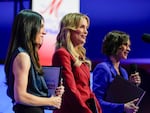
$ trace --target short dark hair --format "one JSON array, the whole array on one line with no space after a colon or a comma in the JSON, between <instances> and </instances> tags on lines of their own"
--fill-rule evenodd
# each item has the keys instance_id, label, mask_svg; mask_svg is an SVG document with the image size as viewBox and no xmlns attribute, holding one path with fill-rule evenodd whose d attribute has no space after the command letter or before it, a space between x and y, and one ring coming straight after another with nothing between
<instances>
[{"instance_id":1,"label":"short dark hair","mask_svg":"<svg viewBox=\"0 0 150 113\"><path fill-rule=\"evenodd\" d=\"M107 33L103 40L102 47L102 53L106 55L107 56L115 55L117 51L117 50L122 44L127 43L128 40L130 40L130 38L128 34L122 31L114 30L112 31Z\"/></svg>"},{"instance_id":2,"label":"short dark hair","mask_svg":"<svg viewBox=\"0 0 150 113\"><path fill-rule=\"evenodd\" d=\"M40 31L41 25L42 25L41 22L44 21L44 18L38 13L29 9L24 9L19 12L18 15L17 14L13 23L11 37L9 46L6 59L5 62L5 68L6 76L9 72L9 69L8 69L10 65L11 59L13 52L17 49L15 48L21 47L25 49L28 53L30 56L33 63L34 65L35 63L35 69L36 69L38 73L42 73L42 69L40 63L39 64L39 59L38 54L35 47L36 34Z\"/></svg>"}]
</instances>

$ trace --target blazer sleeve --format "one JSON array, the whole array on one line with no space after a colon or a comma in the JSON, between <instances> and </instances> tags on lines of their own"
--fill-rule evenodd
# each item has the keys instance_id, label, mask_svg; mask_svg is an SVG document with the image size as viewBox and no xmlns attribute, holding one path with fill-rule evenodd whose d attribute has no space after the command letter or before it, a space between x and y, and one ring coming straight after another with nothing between
<instances>
[{"instance_id":1,"label":"blazer sleeve","mask_svg":"<svg viewBox=\"0 0 150 113\"><path fill-rule=\"evenodd\" d=\"M95 68L93 72L93 91L95 94L102 108L102 111L105 113L123 113L124 109L124 104L114 103L108 102L104 100L107 89L109 84L110 84L110 80L112 79L112 75L110 71L110 70L107 65L103 64L98 64Z\"/></svg>"},{"instance_id":2,"label":"blazer sleeve","mask_svg":"<svg viewBox=\"0 0 150 113\"><path fill-rule=\"evenodd\" d=\"M68 99L67 99L70 103L71 104L74 106L74 109L78 109L79 110L83 113L92 113L91 111L83 100L82 101L81 94L77 88L76 85L73 72L72 71L72 63L73 59L71 55L66 50L62 49L60 50L59 50L54 53L53 60L53 65L61 66L63 67L62 71L63 81L64 79L65 92L68 97ZM66 96L65 98L67 98Z\"/></svg>"}]
</instances>

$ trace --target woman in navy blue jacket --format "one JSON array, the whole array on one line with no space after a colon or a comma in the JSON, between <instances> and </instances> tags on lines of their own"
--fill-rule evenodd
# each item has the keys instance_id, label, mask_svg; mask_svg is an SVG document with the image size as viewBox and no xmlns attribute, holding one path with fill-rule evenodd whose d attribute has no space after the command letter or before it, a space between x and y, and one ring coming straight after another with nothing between
<instances>
[{"instance_id":1,"label":"woman in navy blue jacket","mask_svg":"<svg viewBox=\"0 0 150 113\"><path fill-rule=\"evenodd\" d=\"M105 37L103 41L102 48L102 52L107 56L107 60L98 64L95 68L93 72L93 90L100 104L101 104L102 110L103 113L124 113L122 112L131 113L135 113L138 111L139 107L137 106L135 106L135 104L138 99L125 103L120 103L122 104L109 102L105 100L105 97L108 87L110 84L114 79L116 75L120 75L121 76L125 79L128 80L128 76L127 72L124 68L120 66L120 60L123 59L127 59L128 54L130 51L130 40L129 35L124 32L120 31L110 31ZM130 79L132 82L137 84L138 85L140 84L141 80L139 74L140 73L136 73L131 75L132 79Z\"/></svg>"}]
</instances>

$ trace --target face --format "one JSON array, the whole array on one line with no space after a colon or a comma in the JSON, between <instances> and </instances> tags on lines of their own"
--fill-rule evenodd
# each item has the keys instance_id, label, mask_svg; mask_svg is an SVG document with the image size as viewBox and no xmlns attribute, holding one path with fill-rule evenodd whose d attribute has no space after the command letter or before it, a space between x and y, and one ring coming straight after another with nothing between
<instances>
[{"instance_id":1,"label":"face","mask_svg":"<svg viewBox=\"0 0 150 113\"><path fill-rule=\"evenodd\" d=\"M36 40L34 41L36 41L36 45L38 49L42 46L43 42L43 39L46 34L44 24L43 20L42 23L40 30L37 34L36 36Z\"/></svg>"},{"instance_id":2,"label":"face","mask_svg":"<svg viewBox=\"0 0 150 113\"><path fill-rule=\"evenodd\" d=\"M71 40L73 44L75 47L80 45L84 45L86 41L86 37L88 33L87 28L88 30L88 23L86 19L84 18L83 17L80 21L79 25L76 31L72 31L71 34Z\"/></svg>"},{"instance_id":3,"label":"face","mask_svg":"<svg viewBox=\"0 0 150 113\"><path fill-rule=\"evenodd\" d=\"M116 55L119 60L122 59L127 59L129 52L131 51L130 46L131 45L129 40L128 39L127 43L122 44L118 50L117 53L117 55Z\"/></svg>"}]
</instances>

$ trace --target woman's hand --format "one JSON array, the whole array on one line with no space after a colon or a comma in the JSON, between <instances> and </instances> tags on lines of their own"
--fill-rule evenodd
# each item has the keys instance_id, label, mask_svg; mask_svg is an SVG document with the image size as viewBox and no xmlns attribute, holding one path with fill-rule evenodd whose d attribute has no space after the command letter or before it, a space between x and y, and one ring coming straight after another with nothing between
<instances>
[{"instance_id":1,"label":"woman's hand","mask_svg":"<svg viewBox=\"0 0 150 113\"><path fill-rule=\"evenodd\" d=\"M61 79L61 82L59 87L57 87L55 93L56 93L56 97L57 96L63 97L62 96L65 90L64 89L63 83L63 79Z\"/></svg>"},{"instance_id":2,"label":"woman's hand","mask_svg":"<svg viewBox=\"0 0 150 113\"><path fill-rule=\"evenodd\" d=\"M59 109L61 107L62 99L60 96L52 96L48 99L50 99L50 106L53 106Z\"/></svg>"},{"instance_id":3,"label":"woman's hand","mask_svg":"<svg viewBox=\"0 0 150 113\"><path fill-rule=\"evenodd\" d=\"M141 84L141 78L139 74L139 72L134 73L136 74L131 74L129 77L129 79L130 81L138 86Z\"/></svg>"},{"instance_id":4,"label":"woman's hand","mask_svg":"<svg viewBox=\"0 0 150 113\"><path fill-rule=\"evenodd\" d=\"M124 104L124 111L127 113L136 113L138 111L139 107L134 104L138 102L137 101L140 99L135 99L132 101L128 102Z\"/></svg>"}]
</instances>

